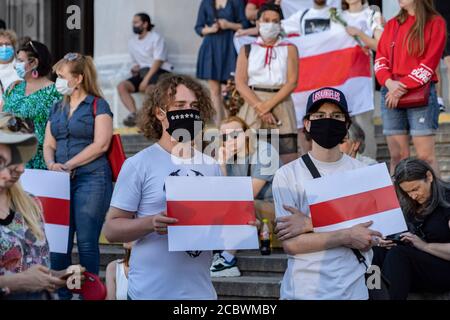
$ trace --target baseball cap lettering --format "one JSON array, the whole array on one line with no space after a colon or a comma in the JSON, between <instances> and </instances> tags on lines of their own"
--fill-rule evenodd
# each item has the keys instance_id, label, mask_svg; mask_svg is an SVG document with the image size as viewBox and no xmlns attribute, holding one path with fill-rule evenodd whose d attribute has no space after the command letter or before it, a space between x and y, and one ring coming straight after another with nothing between
<instances>
[{"instance_id":1,"label":"baseball cap lettering","mask_svg":"<svg viewBox=\"0 0 450 320\"><path fill-rule=\"evenodd\" d=\"M340 102L340 93L336 91L329 89L325 89L314 93L313 99L313 103L317 102L318 100L325 99L330 99Z\"/></svg>"},{"instance_id":2,"label":"baseball cap lettering","mask_svg":"<svg viewBox=\"0 0 450 320\"><path fill-rule=\"evenodd\" d=\"M307 114L314 110L321 105L326 102L333 103L340 107L340 108L344 113L348 114L349 112L346 98L343 92L335 88L329 87L325 87L317 90L312 93L311 94L308 99L306 111Z\"/></svg>"}]
</instances>

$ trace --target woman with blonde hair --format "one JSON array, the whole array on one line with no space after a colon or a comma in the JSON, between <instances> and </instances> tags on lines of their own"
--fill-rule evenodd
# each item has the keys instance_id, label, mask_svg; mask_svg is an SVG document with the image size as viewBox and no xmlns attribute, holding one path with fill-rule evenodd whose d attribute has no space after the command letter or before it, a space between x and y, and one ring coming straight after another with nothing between
<instances>
[{"instance_id":1,"label":"woman with blonde hair","mask_svg":"<svg viewBox=\"0 0 450 320\"><path fill-rule=\"evenodd\" d=\"M268 220L275 221L275 214L273 206L272 181L276 171L281 167L278 153L272 145L262 139L257 139L256 130L250 128L246 122L237 116L232 116L220 123L221 145L219 149L219 161L223 175L227 176L242 177L252 177L253 194L258 214L261 208L269 208L273 215ZM234 277L242 275L237 266L236 251L225 250L214 254L212 265L210 269L211 277Z\"/></svg>"},{"instance_id":2,"label":"woman with blonde hair","mask_svg":"<svg viewBox=\"0 0 450 320\"><path fill-rule=\"evenodd\" d=\"M11 172L13 167L18 166L32 158L36 152L38 142L28 121L23 120L8 114L0 114L0 295L10 293L0 299L19 300L29 299L36 300L51 299L50 294L58 288L65 286L66 282L63 277L67 270L58 272L50 270L50 255L49 248L45 234L42 208L38 200L26 193Z\"/></svg>"},{"instance_id":3,"label":"woman with blonde hair","mask_svg":"<svg viewBox=\"0 0 450 320\"><path fill-rule=\"evenodd\" d=\"M13 83L20 80L14 67L15 50L17 43L17 36L13 30L0 29L0 110L3 105L3 95L7 88Z\"/></svg>"},{"instance_id":4,"label":"woman with blonde hair","mask_svg":"<svg viewBox=\"0 0 450 320\"><path fill-rule=\"evenodd\" d=\"M58 270L66 269L71 263L71 257L74 233L77 233L77 245L81 263L90 273L98 274L100 256L98 243L105 216L110 204L112 192L112 173L106 154L112 138L113 132L112 114L109 105L103 98L97 82L97 74L92 58L76 53L69 53L53 67L58 77L56 84L57 89L64 97L63 101L56 104L52 108L46 130L44 146L44 157L49 170L70 173L71 177L71 213L68 254L52 254L52 267ZM72 294L61 290L60 295L61 299L70 299Z\"/></svg>"}]
</instances>

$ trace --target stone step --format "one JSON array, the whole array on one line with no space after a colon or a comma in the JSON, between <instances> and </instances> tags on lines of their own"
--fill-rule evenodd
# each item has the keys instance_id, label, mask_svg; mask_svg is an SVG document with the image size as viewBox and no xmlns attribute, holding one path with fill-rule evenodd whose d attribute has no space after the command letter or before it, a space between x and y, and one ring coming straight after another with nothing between
<instances>
[{"instance_id":1,"label":"stone step","mask_svg":"<svg viewBox=\"0 0 450 320\"><path fill-rule=\"evenodd\" d=\"M272 254L268 256L264 256L260 255L259 251L242 251L237 254L238 267L243 275L254 276L263 274L272 277L277 277L283 274L287 266L287 256L280 251L276 251ZM123 258L124 254L124 249L119 245L100 245L100 268L105 269L110 262ZM72 256L73 263L75 264L79 263L78 249L75 245Z\"/></svg>"},{"instance_id":2,"label":"stone step","mask_svg":"<svg viewBox=\"0 0 450 320\"><path fill-rule=\"evenodd\" d=\"M278 277L254 276L240 276L242 277L230 278L213 278L213 284L220 299L232 298L243 299L251 299L258 300L262 298L267 299L279 299L280 289L280 283L282 279L282 276Z\"/></svg>"}]
</instances>

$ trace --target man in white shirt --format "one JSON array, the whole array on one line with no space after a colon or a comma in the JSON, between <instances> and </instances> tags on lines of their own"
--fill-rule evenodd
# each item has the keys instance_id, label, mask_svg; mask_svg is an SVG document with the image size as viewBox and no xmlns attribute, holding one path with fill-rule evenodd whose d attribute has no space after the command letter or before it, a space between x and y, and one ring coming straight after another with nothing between
<instances>
[{"instance_id":1,"label":"man in white shirt","mask_svg":"<svg viewBox=\"0 0 450 320\"><path fill-rule=\"evenodd\" d=\"M191 251L187 252L168 252L167 226L176 223L176 219L167 217L165 189L165 179L169 176L221 176L221 169L215 160L194 149L192 142L202 128L201 122L210 120L213 112L212 105L209 95L198 82L186 76L171 75L159 82L156 89L151 92L145 111L146 117L141 129L146 137L159 141L125 162L116 184L104 230L106 238L113 242L129 242L136 241L131 254L129 275L128 296L130 300L215 300L217 296L211 281L210 270L212 259L212 252ZM184 131L183 142L179 142L178 133ZM172 85L176 85L176 96L171 96Z\"/></svg>"},{"instance_id":2,"label":"man in white shirt","mask_svg":"<svg viewBox=\"0 0 450 320\"><path fill-rule=\"evenodd\" d=\"M168 51L163 37L153 30L154 26L151 22L150 17L144 13L137 13L133 19L133 29L134 35L129 41L129 51L134 65L131 71L133 77L121 82L118 86L119 94L123 104L130 111L130 115L124 120L124 125L131 127L135 126L136 122L136 114L137 110L135 102L131 94L139 92L144 93L157 83L160 76L171 71L173 67L168 61Z\"/></svg>"},{"instance_id":3,"label":"man in white shirt","mask_svg":"<svg viewBox=\"0 0 450 320\"><path fill-rule=\"evenodd\" d=\"M312 8L297 11L296 13L292 15L288 18L282 21L282 27L286 34L297 34L302 36L311 34L318 33L329 30L331 25L330 8L327 4L327 0L314 0Z\"/></svg>"},{"instance_id":4,"label":"man in white shirt","mask_svg":"<svg viewBox=\"0 0 450 320\"><path fill-rule=\"evenodd\" d=\"M314 179L302 158L279 169L273 181L273 190L277 219L277 233L288 256L288 265L281 287L281 299L322 300L368 300L368 291L365 281L365 266L359 262L352 249L360 250L367 262L372 260L371 248L376 237L382 237L381 233L368 229L372 223L361 224L350 228L332 232L313 233L309 207L302 181ZM305 128L312 139L312 150L309 157L322 177L338 172L357 169L366 166L360 162L340 152L339 145L345 138L351 122L345 97L341 91L331 88L323 88L311 94L308 102L306 115L304 120Z\"/></svg>"}]
</instances>

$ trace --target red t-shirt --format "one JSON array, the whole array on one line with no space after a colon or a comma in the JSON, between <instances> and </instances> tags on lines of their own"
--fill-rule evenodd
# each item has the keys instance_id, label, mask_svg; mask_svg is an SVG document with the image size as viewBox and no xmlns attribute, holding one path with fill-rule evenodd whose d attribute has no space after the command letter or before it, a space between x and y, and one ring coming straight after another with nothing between
<instances>
[{"instance_id":1,"label":"red t-shirt","mask_svg":"<svg viewBox=\"0 0 450 320\"><path fill-rule=\"evenodd\" d=\"M248 0L248 3L254 4L257 8L259 8L268 1L266 0Z\"/></svg>"},{"instance_id":2,"label":"red t-shirt","mask_svg":"<svg viewBox=\"0 0 450 320\"><path fill-rule=\"evenodd\" d=\"M390 20L386 25L378 46L375 64L375 74L379 83L384 86L386 81L391 78L393 74L400 76L399 81L406 85L408 89L412 89L420 87L430 81L437 82L437 78L435 71L438 66L443 53L446 42L446 21L440 16L435 16L426 24L424 32L425 50L422 56L412 56L408 54L406 39L408 32L415 22L415 16L409 16L404 23L398 26L398 22L395 18ZM395 42L393 58L391 46Z\"/></svg>"}]
</instances>

